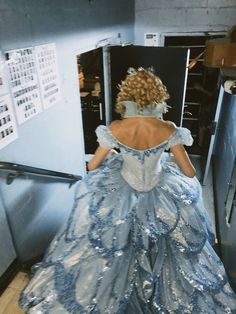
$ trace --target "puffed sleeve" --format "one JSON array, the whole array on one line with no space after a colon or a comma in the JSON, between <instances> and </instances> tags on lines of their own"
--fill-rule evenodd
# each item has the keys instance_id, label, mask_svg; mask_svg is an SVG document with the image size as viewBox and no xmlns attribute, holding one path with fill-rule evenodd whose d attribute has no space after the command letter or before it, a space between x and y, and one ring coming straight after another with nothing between
<instances>
[{"instance_id":1,"label":"puffed sleeve","mask_svg":"<svg viewBox=\"0 0 236 314\"><path fill-rule=\"evenodd\" d=\"M97 136L97 141L101 147L109 149L111 149L115 147L117 147L117 143L115 139L111 134L107 126L101 125L97 127L95 131Z\"/></svg>"},{"instance_id":2,"label":"puffed sleeve","mask_svg":"<svg viewBox=\"0 0 236 314\"><path fill-rule=\"evenodd\" d=\"M180 144L188 146L191 146L193 143L193 139L191 135L191 133L187 128L179 127L178 127L174 133L173 133L168 141L167 148L168 149L176 145Z\"/></svg>"}]
</instances>

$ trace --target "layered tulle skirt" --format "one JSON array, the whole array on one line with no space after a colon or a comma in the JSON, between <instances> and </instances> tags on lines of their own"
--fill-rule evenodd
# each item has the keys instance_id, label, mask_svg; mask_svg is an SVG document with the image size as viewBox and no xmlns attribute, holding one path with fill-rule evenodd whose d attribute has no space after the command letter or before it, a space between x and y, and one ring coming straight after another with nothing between
<instances>
[{"instance_id":1,"label":"layered tulle skirt","mask_svg":"<svg viewBox=\"0 0 236 314\"><path fill-rule=\"evenodd\" d=\"M223 265L213 249L214 238L211 223L203 205L200 185L197 179L184 176L175 164L167 161L165 155L162 161L162 171L158 185L149 192L138 192L128 185L120 174L122 156L115 154L107 159L97 170L92 171L79 183L73 208L68 221L53 240L42 262L34 267L34 274L29 284L21 294L20 305L28 309L28 313L46 313L55 314L66 313L127 314L178 313L209 314L236 313L236 298L228 283Z\"/></svg>"}]
</instances>

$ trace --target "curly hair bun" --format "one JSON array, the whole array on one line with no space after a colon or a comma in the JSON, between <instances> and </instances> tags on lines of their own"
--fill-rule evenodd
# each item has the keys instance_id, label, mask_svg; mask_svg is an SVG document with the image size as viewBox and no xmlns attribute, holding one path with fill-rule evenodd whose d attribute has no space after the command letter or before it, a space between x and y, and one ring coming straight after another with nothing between
<instances>
[{"instance_id":1,"label":"curly hair bun","mask_svg":"<svg viewBox=\"0 0 236 314\"><path fill-rule=\"evenodd\" d=\"M125 107L121 102L128 101L132 101L136 102L138 107L141 111L143 107L153 105L154 107L157 103L161 103L170 97L169 96L166 87L162 82L160 78L154 73L154 69L152 67L146 69L142 67L136 68L138 69L130 68L128 69L128 73L124 81L121 81L121 84L119 86L119 92L117 96L115 109L117 113L124 115Z\"/></svg>"}]
</instances>

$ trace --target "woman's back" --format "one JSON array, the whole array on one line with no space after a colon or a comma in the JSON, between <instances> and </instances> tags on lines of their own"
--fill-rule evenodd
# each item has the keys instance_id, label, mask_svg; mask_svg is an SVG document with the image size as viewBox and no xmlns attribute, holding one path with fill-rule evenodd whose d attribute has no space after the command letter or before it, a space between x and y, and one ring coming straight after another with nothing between
<instances>
[{"instance_id":1,"label":"woman's back","mask_svg":"<svg viewBox=\"0 0 236 314\"><path fill-rule=\"evenodd\" d=\"M178 137L182 137L181 132L182 134L181 128L177 128L173 122L161 120L156 118L139 117L130 118L124 119L120 121L114 121L110 126L110 130L115 138L120 142L125 145L136 150L143 151L152 148L156 147L161 144L166 142L172 138L174 134ZM174 156L174 159L181 169L184 174L191 177L195 175L195 170L185 150L182 145L174 145L170 146L168 145L165 147L170 149ZM176 144L183 144L185 141L184 136L182 141L181 139L178 143L178 140ZM178 129L180 132L179 134L175 132Z\"/></svg>"},{"instance_id":2,"label":"woman's back","mask_svg":"<svg viewBox=\"0 0 236 314\"><path fill-rule=\"evenodd\" d=\"M110 125L110 129L112 133L120 142L129 147L133 148L137 150L145 150L156 146L162 143L167 140L176 129L175 125L171 122L165 121L155 118L137 117L139 118L131 118L120 120L115 121Z\"/></svg>"}]
</instances>

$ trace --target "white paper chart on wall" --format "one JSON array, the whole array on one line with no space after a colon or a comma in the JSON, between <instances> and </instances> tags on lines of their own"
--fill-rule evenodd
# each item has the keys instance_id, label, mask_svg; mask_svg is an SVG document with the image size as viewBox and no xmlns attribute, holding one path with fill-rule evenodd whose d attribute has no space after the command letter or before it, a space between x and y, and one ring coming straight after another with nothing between
<instances>
[{"instance_id":1,"label":"white paper chart on wall","mask_svg":"<svg viewBox=\"0 0 236 314\"><path fill-rule=\"evenodd\" d=\"M46 109L57 103L61 100L60 86L59 81L59 76L57 60L56 48L55 44L51 43L51 44L40 45L35 47L35 51L37 68L43 106Z\"/></svg>"},{"instance_id":2,"label":"white paper chart on wall","mask_svg":"<svg viewBox=\"0 0 236 314\"><path fill-rule=\"evenodd\" d=\"M11 97L10 97L8 85L5 66L5 62L1 57L1 53L0 56L0 149L1 149L12 142L13 141L18 137L17 132L17 128L13 110L13 105Z\"/></svg>"},{"instance_id":3,"label":"white paper chart on wall","mask_svg":"<svg viewBox=\"0 0 236 314\"><path fill-rule=\"evenodd\" d=\"M0 54L0 95L3 95L9 93L9 90L7 82L6 72L5 68L6 66L5 62L1 57L1 52Z\"/></svg>"},{"instance_id":4,"label":"white paper chart on wall","mask_svg":"<svg viewBox=\"0 0 236 314\"><path fill-rule=\"evenodd\" d=\"M10 86L15 107L15 110L18 123L21 124L38 114L42 111L42 107L39 89L39 86L36 68L36 64L34 52L34 48L30 47L28 48L18 49L5 52L5 55L9 73Z\"/></svg>"},{"instance_id":5,"label":"white paper chart on wall","mask_svg":"<svg viewBox=\"0 0 236 314\"><path fill-rule=\"evenodd\" d=\"M8 94L4 95L1 95L0 98L0 149L11 143L13 141L18 137L17 134L16 124L13 112L11 96Z\"/></svg>"}]
</instances>

